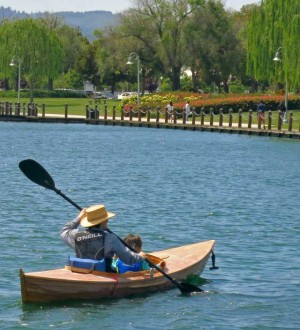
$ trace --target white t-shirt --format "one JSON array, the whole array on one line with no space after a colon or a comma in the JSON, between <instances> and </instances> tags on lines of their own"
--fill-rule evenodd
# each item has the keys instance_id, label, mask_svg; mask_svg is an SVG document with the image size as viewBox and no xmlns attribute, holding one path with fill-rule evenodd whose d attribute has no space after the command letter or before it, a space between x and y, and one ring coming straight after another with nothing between
<instances>
[{"instance_id":1,"label":"white t-shirt","mask_svg":"<svg viewBox=\"0 0 300 330\"><path fill-rule=\"evenodd\" d=\"M167 106L167 110L170 112L174 111L173 110L173 106L169 104Z\"/></svg>"},{"instance_id":2,"label":"white t-shirt","mask_svg":"<svg viewBox=\"0 0 300 330\"><path fill-rule=\"evenodd\" d=\"M186 103L185 107L186 115L189 115L190 113L190 104L188 103Z\"/></svg>"}]
</instances>

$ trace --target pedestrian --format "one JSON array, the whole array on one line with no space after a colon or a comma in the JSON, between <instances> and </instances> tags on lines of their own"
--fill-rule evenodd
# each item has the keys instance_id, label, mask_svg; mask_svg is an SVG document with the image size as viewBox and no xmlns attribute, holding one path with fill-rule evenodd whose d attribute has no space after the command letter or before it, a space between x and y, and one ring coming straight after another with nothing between
<instances>
[{"instance_id":1,"label":"pedestrian","mask_svg":"<svg viewBox=\"0 0 300 330\"><path fill-rule=\"evenodd\" d=\"M173 114L174 110L173 103L174 102L170 101L166 108L167 109L168 121L169 119L172 123L173 119Z\"/></svg>"},{"instance_id":2,"label":"pedestrian","mask_svg":"<svg viewBox=\"0 0 300 330\"><path fill-rule=\"evenodd\" d=\"M187 101L185 105L185 110L186 120L187 122L190 115L191 109L190 105L190 101Z\"/></svg>"},{"instance_id":3,"label":"pedestrian","mask_svg":"<svg viewBox=\"0 0 300 330\"><path fill-rule=\"evenodd\" d=\"M106 271L109 272L113 271L111 267L112 258L116 255L121 260L125 263L131 265L143 261L145 257L143 252L135 253L125 246L116 235L107 231L108 227L107 225L109 219L115 216L115 214L107 211L104 205L93 205L86 209L83 209L73 221L67 223L62 229L60 235L64 242L74 250L77 258L100 260L105 259L106 267ZM79 226L80 225L85 228L80 231Z\"/></svg>"},{"instance_id":4,"label":"pedestrian","mask_svg":"<svg viewBox=\"0 0 300 330\"><path fill-rule=\"evenodd\" d=\"M267 108L264 102L261 100L258 105L257 108L257 115L258 121L263 123L264 129L265 127L265 112L267 109Z\"/></svg>"},{"instance_id":5,"label":"pedestrian","mask_svg":"<svg viewBox=\"0 0 300 330\"><path fill-rule=\"evenodd\" d=\"M280 114L282 119L282 123L287 123L286 112L286 107L284 102L282 100L279 104L278 110L279 109L281 113Z\"/></svg>"}]
</instances>

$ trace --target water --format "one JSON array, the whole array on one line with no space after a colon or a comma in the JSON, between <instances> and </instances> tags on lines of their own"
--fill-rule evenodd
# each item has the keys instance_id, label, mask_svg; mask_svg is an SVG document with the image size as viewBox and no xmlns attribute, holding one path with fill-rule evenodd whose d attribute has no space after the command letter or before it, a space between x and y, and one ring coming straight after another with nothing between
<instances>
[{"instance_id":1,"label":"water","mask_svg":"<svg viewBox=\"0 0 300 330\"><path fill-rule=\"evenodd\" d=\"M90 328L113 329L227 329L300 329L299 309L300 297L299 211L300 145L298 141L283 139L173 130L85 125L17 123L0 123L0 149L2 157L0 171L1 213L2 229L0 234L2 255L0 267L0 329L81 329ZM32 183L18 169L19 160L33 158L43 165L53 177L58 188L82 207L104 202L108 209L117 213L117 217L110 222L110 228L122 237L132 232L142 234L145 252L211 239L216 239L217 271L209 271L210 262L197 282L207 293L188 297L182 296L178 289L156 294L113 300L26 305L21 304L18 272L20 268L29 271L57 268L63 266L70 251L59 238L59 232L64 223L77 215L77 210L59 196Z\"/></svg>"}]
</instances>

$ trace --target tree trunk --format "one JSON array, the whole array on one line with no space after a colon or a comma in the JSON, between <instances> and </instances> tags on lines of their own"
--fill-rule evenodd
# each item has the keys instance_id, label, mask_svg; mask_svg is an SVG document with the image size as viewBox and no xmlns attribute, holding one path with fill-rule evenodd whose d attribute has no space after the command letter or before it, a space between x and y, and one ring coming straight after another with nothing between
<instances>
[{"instance_id":1,"label":"tree trunk","mask_svg":"<svg viewBox=\"0 0 300 330\"><path fill-rule=\"evenodd\" d=\"M172 72L171 81L172 79L172 90L175 91L180 89L180 73L181 69L176 67L173 67Z\"/></svg>"},{"instance_id":2,"label":"tree trunk","mask_svg":"<svg viewBox=\"0 0 300 330\"><path fill-rule=\"evenodd\" d=\"M3 88L5 90L9 90L10 89L9 86L9 82L8 78L3 78L5 79L1 80L1 88Z\"/></svg>"},{"instance_id":3,"label":"tree trunk","mask_svg":"<svg viewBox=\"0 0 300 330\"><path fill-rule=\"evenodd\" d=\"M48 89L49 91L53 91L53 85L54 87L53 79L52 78L48 78Z\"/></svg>"},{"instance_id":4,"label":"tree trunk","mask_svg":"<svg viewBox=\"0 0 300 330\"><path fill-rule=\"evenodd\" d=\"M30 80L29 86L30 88L30 103L33 103L34 99L33 91L34 89L34 82L31 78Z\"/></svg>"},{"instance_id":5,"label":"tree trunk","mask_svg":"<svg viewBox=\"0 0 300 330\"><path fill-rule=\"evenodd\" d=\"M14 79L14 87L16 93L18 90L18 77L17 75Z\"/></svg>"},{"instance_id":6,"label":"tree trunk","mask_svg":"<svg viewBox=\"0 0 300 330\"><path fill-rule=\"evenodd\" d=\"M229 93L229 86L228 82L224 82L223 86L224 92L225 93Z\"/></svg>"}]
</instances>

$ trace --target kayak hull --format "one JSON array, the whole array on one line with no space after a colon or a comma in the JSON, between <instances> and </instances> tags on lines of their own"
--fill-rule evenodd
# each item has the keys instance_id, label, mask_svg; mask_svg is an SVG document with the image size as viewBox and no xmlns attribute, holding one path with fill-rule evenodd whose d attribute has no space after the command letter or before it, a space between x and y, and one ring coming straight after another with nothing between
<instances>
[{"instance_id":1,"label":"kayak hull","mask_svg":"<svg viewBox=\"0 0 300 330\"><path fill-rule=\"evenodd\" d=\"M166 290L174 287L173 283L159 272L155 271L130 272L123 274L115 274L99 272L93 272L86 274L79 273L71 271L66 267L58 269L27 273L20 269L20 275L22 302L48 302L66 300L92 300L106 298L115 298ZM201 275L212 251L215 241L211 240L169 249L165 250L152 252L151 254L160 258L166 262L166 266L163 268L164 272L176 280L181 281L185 279L190 275Z\"/></svg>"}]
</instances>

